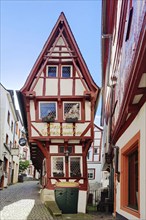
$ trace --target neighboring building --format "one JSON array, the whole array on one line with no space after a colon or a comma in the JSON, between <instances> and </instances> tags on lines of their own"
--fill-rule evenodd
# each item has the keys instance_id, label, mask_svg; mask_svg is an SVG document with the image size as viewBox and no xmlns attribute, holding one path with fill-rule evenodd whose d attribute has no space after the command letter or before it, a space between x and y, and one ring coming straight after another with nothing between
<instances>
[{"instance_id":1,"label":"neighboring building","mask_svg":"<svg viewBox=\"0 0 146 220\"><path fill-rule=\"evenodd\" d=\"M28 140L31 151L31 159L35 167L40 173L42 177L42 182L44 189L42 193L43 200L55 199L54 195L54 191L57 187L57 183L64 182L69 184L74 182L74 185L79 187L78 212L86 212L86 207L88 184L87 161L86 159L88 150L94 138L94 117L99 96L99 89L94 82L84 61L67 21L63 13L62 12L59 18L34 65L30 74L25 84L21 90L17 92L24 123L24 125L28 132Z\"/></svg>"},{"instance_id":2,"label":"neighboring building","mask_svg":"<svg viewBox=\"0 0 146 220\"><path fill-rule=\"evenodd\" d=\"M114 190L114 212L117 219L146 219L146 136L146 1L122 0L123 1L112 0L114 1L104 0L102 2L102 85L103 89L102 102L102 115L103 137L103 147L105 150L103 168L105 171L110 165L111 181L114 181L114 188L112 186L110 192Z\"/></svg>"},{"instance_id":3,"label":"neighboring building","mask_svg":"<svg viewBox=\"0 0 146 220\"><path fill-rule=\"evenodd\" d=\"M19 160L19 146L18 142L20 137L22 125L20 120L19 122L19 116L18 112L15 107L14 100L14 94L12 90L6 90L2 84L0 84L0 126L0 165L0 186L1 188L6 187L10 184L16 183L18 180Z\"/></svg>"},{"instance_id":4,"label":"neighboring building","mask_svg":"<svg viewBox=\"0 0 146 220\"><path fill-rule=\"evenodd\" d=\"M22 161L29 161L29 167L22 173L26 174L27 177L35 178L39 178L38 177L37 171L36 173L33 164L32 166L32 161L30 159L30 149L28 144L27 141L25 146L21 146L20 148L19 155L19 160ZM22 132L21 138L27 139L26 138L25 132Z\"/></svg>"},{"instance_id":5,"label":"neighboring building","mask_svg":"<svg viewBox=\"0 0 146 220\"><path fill-rule=\"evenodd\" d=\"M101 174L102 176L101 167L101 149L102 133L102 129L96 125L94 125L94 139L88 151L87 158L88 175L89 185L89 194L91 199L92 197L92 204L94 204L95 205L100 198L101 180ZM91 204L91 201L90 202Z\"/></svg>"}]
</instances>

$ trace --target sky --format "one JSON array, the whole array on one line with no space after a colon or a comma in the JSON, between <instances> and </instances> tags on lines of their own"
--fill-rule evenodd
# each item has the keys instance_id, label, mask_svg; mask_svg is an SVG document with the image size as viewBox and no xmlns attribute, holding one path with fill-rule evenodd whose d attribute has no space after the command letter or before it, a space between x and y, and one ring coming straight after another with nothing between
<instances>
[{"instance_id":1,"label":"sky","mask_svg":"<svg viewBox=\"0 0 146 220\"><path fill-rule=\"evenodd\" d=\"M34 64L42 49L54 26L61 12L64 12L71 29L84 59L93 78L97 85L101 88L101 0L84 0L80 1L76 0L72 1L68 0L59 0L61 1L53 0L1 0L0 5L1 3L1 43L0 70L1 82L6 89L19 90L22 88ZM100 105L98 106L96 120L98 121L100 113Z\"/></svg>"}]
</instances>

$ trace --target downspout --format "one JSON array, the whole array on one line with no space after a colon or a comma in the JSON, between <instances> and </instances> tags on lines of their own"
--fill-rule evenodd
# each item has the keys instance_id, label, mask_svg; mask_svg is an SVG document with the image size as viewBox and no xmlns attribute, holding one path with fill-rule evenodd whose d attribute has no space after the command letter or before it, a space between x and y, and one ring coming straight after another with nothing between
<instances>
[{"instance_id":1,"label":"downspout","mask_svg":"<svg viewBox=\"0 0 146 220\"><path fill-rule=\"evenodd\" d=\"M110 85L109 84L109 72L110 68L111 56L111 51L112 39L112 35L110 34L102 34L102 39L109 39L109 53L108 62L108 66L107 64L108 68L107 76L106 79L107 77L107 81L106 85L110 87L112 86Z\"/></svg>"},{"instance_id":2,"label":"downspout","mask_svg":"<svg viewBox=\"0 0 146 220\"><path fill-rule=\"evenodd\" d=\"M110 34L102 34L102 39L109 39L109 47L108 60L107 67L106 82L105 86L111 88L111 92L110 107L110 114L108 134L107 134L109 138L108 139L109 147L108 152L109 156L112 151L111 147L112 143L111 144L112 140L111 142L112 138L111 139L112 124L112 114L113 98L113 94L114 86L115 86L112 82L112 84L109 83L110 79L110 71L111 55L112 39L112 35Z\"/></svg>"}]
</instances>

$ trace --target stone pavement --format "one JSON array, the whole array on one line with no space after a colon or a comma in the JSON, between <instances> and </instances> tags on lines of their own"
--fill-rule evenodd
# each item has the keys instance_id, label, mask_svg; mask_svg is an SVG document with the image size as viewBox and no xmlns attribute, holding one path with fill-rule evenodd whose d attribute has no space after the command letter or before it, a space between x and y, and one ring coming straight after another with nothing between
<instances>
[{"instance_id":1,"label":"stone pavement","mask_svg":"<svg viewBox=\"0 0 146 220\"><path fill-rule=\"evenodd\" d=\"M0 211L1 209L0 218L2 220L53 220L53 218L46 207L41 203L40 198L39 192L40 190L38 183L38 181L26 181L28 182L19 183L10 186L6 189L1 190L0 193Z\"/></svg>"},{"instance_id":2,"label":"stone pavement","mask_svg":"<svg viewBox=\"0 0 146 220\"><path fill-rule=\"evenodd\" d=\"M113 220L112 216L110 215L106 215L103 213L99 213L95 212L86 214L63 214L62 216L56 217L52 217L47 208L42 203L40 199L40 193L39 195L40 188L38 184L38 181L25 181L27 182L19 183L10 186L6 189L0 190L0 219L3 220L56 220L102 220Z\"/></svg>"}]
</instances>

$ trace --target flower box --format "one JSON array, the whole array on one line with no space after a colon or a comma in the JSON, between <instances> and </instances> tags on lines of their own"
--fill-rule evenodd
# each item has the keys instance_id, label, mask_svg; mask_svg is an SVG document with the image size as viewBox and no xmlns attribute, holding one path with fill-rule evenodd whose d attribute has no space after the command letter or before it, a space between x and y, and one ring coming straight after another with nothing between
<instances>
[{"instance_id":1,"label":"flower box","mask_svg":"<svg viewBox=\"0 0 146 220\"><path fill-rule=\"evenodd\" d=\"M73 173L70 173L70 176L73 177L81 177L81 173L75 173L77 174Z\"/></svg>"},{"instance_id":2,"label":"flower box","mask_svg":"<svg viewBox=\"0 0 146 220\"><path fill-rule=\"evenodd\" d=\"M77 116L76 118L66 118L66 122L70 122L71 123L79 121L78 120Z\"/></svg>"},{"instance_id":3,"label":"flower box","mask_svg":"<svg viewBox=\"0 0 146 220\"><path fill-rule=\"evenodd\" d=\"M43 117L42 120L44 122L54 122L55 120L55 118L53 117L45 116L47 117Z\"/></svg>"},{"instance_id":4,"label":"flower box","mask_svg":"<svg viewBox=\"0 0 146 220\"><path fill-rule=\"evenodd\" d=\"M53 176L56 177L64 177L64 173L59 173L53 172Z\"/></svg>"}]
</instances>

